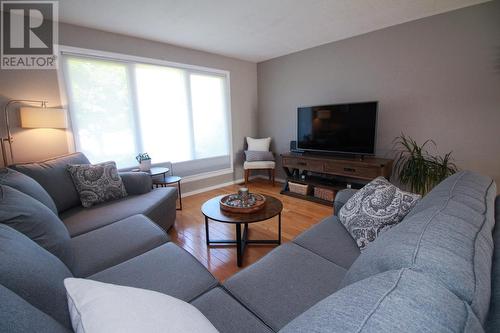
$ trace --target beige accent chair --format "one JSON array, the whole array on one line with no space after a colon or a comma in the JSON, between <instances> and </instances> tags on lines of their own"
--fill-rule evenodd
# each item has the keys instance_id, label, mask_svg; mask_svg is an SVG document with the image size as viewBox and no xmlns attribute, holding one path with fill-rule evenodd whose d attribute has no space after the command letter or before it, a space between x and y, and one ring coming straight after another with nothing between
<instances>
[{"instance_id":1,"label":"beige accent chair","mask_svg":"<svg viewBox=\"0 0 500 333\"><path fill-rule=\"evenodd\" d=\"M248 154L246 154L246 161L244 162L245 180L245 184L248 184L251 170L267 170L268 172L269 179L274 187L275 183L275 165L274 156L272 159L274 160L254 160L250 158ZM247 147L246 152L255 153L252 155L259 155L254 152L262 152L266 153L271 151L269 151L271 141L270 137L261 139L257 139L248 137L246 139L246 145ZM271 154L266 154L272 157L272 152Z\"/></svg>"}]
</instances>

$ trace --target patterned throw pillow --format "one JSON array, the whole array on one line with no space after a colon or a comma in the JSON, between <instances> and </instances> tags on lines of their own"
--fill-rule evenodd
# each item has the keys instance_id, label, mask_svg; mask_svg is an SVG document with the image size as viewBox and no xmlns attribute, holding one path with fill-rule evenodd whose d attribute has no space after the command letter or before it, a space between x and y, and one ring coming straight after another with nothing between
<instances>
[{"instance_id":1,"label":"patterned throw pillow","mask_svg":"<svg viewBox=\"0 0 500 333\"><path fill-rule=\"evenodd\" d=\"M81 200L82 206L88 208L95 204L115 200L127 196L127 193L120 176L119 176L115 162L106 162L94 165L90 164L68 165L68 171L70 172L71 176Z\"/></svg>"},{"instance_id":2,"label":"patterned throw pillow","mask_svg":"<svg viewBox=\"0 0 500 333\"><path fill-rule=\"evenodd\" d=\"M421 196L416 194L402 191L382 177L378 177L354 194L339 211L339 219L356 241L361 251L381 233L389 229L400 222L410 211L415 205Z\"/></svg>"},{"instance_id":3,"label":"patterned throw pillow","mask_svg":"<svg viewBox=\"0 0 500 333\"><path fill-rule=\"evenodd\" d=\"M253 151L247 150L246 152L245 150L246 160L247 162L262 161L274 161L275 159L273 153L268 151Z\"/></svg>"}]
</instances>

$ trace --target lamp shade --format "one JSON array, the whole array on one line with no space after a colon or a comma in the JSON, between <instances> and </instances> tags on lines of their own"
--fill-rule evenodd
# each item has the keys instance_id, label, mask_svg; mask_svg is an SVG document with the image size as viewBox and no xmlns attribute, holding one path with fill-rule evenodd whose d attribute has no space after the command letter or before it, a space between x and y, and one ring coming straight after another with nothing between
<instances>
[{"instance_id":1,"label":"lamp shade","mask_svg":"<svg viewBox=\"0 0 500 333\"><path fill-rule=\"evenodd\" d=\"M24 128L67 128L67 123L66 110L62 109L48 108L23 107L20 109L21 127Z\"/></svg>"}]
</instances>

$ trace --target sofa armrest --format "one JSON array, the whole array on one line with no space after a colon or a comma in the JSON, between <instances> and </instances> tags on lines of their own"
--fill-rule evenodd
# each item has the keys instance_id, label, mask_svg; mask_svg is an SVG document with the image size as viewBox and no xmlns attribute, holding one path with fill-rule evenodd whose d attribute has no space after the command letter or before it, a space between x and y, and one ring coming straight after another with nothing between
<instances>
[{"instance_id":1,"label":"sofa armrest","mask_svg":"<svg viewBox=\"0 0 500 333\"><path fill-rule=\"evenodd\" d=\"M337 192L337 193L334 200L334 215L338 217L338 213L342 207L357 191L358 190L352 189L344 189Z\"/></svg>"},{"instance_id":2,"label":"sofa armrest","mask_svg":"<svg viewBox=\"0 0 500 333\"><path fill-rule=\"evenodd\" d=\"M122 179L123 183L128 194L137 195L147 193L151 191L152 187L152 180L150 174L143 172L120 172L119 174Z\"/></svg>"}]
</instances>

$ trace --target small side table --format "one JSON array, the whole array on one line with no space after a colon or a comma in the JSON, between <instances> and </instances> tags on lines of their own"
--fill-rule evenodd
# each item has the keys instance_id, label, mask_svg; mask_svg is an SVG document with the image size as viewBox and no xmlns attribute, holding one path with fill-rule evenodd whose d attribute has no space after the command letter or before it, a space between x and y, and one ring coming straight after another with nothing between
<instances>
[{"instance_id":1,"label":"small side table","mask_svg":"<svg viewBox=\"0 0 500 333\"><path fill-rule=\"evenodd\" d=\"M153 185L157 187L166 187L173 184L177 184L179 201L179 208L175 208L178 210L182 210L182 205L181 186L181 182L182 178L178 176L167 176L163 173L163 179L154 179L153 181Z\"/></svg>"},{"instance_id":2,"label":"small side table","mask_svg":"<svg viewBox=\"0 0 500 333\"><path fill-rule=\"evenodd\" d=\"M163 176L164 179L169 171L170 173L170 169L166 167L153 167L148 171L141 171L140 169L136 168L137 169L133 169L130 171L137 172L145 172L149 174L150 174L151 177L159 176Z\"/></svg>"},{"instance_id":3,"label":"small side table","mask_svg":"<svg viewBox=\"0 0 500 333\"><path fill-rule=\"evenodd\" d=\"M166 167L153 167L148 171L143 171L149 173L153 180L153 184L156 188L161 187L166 187L173 184L177 184L179 201L179 208L176 208L176 210L182 210L181 184L180 183L182 179L181 177L172 175L168 176L167 173L171 172L171 169ZM137 172L142 171L139 169L134 169L131 171ZM162 176L162 179L156 179L155 176Z\"/></svg>"}]
</instances>

